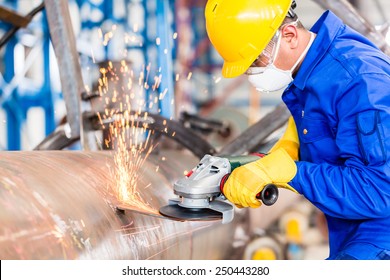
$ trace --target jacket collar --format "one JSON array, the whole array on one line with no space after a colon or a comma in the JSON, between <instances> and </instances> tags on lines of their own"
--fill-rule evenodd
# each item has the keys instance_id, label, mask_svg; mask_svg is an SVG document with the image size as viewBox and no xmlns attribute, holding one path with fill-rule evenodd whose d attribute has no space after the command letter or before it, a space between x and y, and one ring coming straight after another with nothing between
<instances>
[{"instance_id":1,"label":"jacket collar","mask_svg":"<svg viewBox=\"0 0 390 280\"><path fill-rule=\"evenodd\" d=\"M311 72L326 53L339 31L344 25L342 21L335 14L330 11L326 11L313 26L310 31L317 34L317 35L306 56L302 63L300 68L293 82L294 85L301 90L305 89L306 82Z\"/></svg>"}]
</instances>

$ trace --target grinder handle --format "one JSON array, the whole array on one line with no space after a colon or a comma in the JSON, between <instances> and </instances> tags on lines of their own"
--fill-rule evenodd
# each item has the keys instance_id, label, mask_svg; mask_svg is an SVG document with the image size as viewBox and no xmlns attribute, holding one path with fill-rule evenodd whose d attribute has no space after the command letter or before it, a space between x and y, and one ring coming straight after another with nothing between
<instances>
[{"instance_id":1,"label":"grinder handle","mask_svg":"<svg viewBox=\"0 0 390 280\"><path fill-rule=\"evenodd\" d=\"M273 184L269 184L265 185L261 192L256 195L256 198L262 201L263 204L267 206L271 206L272 205L277 201L279 193L277 186ZM230 175L230 173L228 173L223 176L220 183L220 190L223 195L223 190L225 183Z\"/></svg>"}]
</instances>

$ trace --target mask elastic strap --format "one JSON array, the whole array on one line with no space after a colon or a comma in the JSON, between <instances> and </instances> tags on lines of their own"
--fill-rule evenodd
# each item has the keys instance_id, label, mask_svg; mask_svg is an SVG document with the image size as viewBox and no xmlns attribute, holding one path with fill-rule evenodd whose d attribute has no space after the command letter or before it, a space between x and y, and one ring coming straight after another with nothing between
<instances>
[{"instance_id":1,"label":"mask elastic strap","mask_svg":"<svg viewBox=\"0 0 390 280\"><path fill-rule=\"evenodd\" d=\"M314 40L314 33L310 32L311 37L310 38L309 42L305 49L300 56L293 66L290 71L293 72L294 70L304 57L306 55Z\"/></svg>"},{"instance_id":2,"label":"mask elastic strap","mask_svg":"<svg viewBox=\"0 0 390 280\"><path fill-rule=\"evenodd\" d=\"M275 61L278 55L279 50L281 41L282 34L281 30L287 25L292 25L297 26L299 19L295 20L295 21L283 24L280 26L277 32L279 32L277 44L276 42L276 49L274 53L276 55L274 55L272 63L274 64Z\"/></svg>"},{"instance_id":3,"label":"mask elastic strap","mask_svg":"<svg viewBox=\"0 0 390 280\"><path fill-rule=\"evenodd\" d=\"M272 59L272 63L273 65L276 60L278 55L278 54L281 42L281 39L282 35L280 31L279 30L276 32L280 32L280 33L277 39L276 46L276 47L273 58Z\"/></svg>"}]
</instances>

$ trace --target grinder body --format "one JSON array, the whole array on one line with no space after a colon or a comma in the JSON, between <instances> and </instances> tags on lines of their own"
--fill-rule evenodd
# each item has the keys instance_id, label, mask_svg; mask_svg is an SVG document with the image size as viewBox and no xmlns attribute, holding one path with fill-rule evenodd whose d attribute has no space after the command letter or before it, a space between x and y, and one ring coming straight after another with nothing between
<instances>
[{"instance_id":1,"label":"grinder body","mask_svg":"<svg viewBox=\"0 0 390 280\"><path fill-rule=\"evenodd\" d=\"M181 220L199 220L222 219L222 223L228 223L233 219L234 211L232 204L228 203L223 195L223 186L231 172L236 168L259 159L264 154L255 154L246 156L235 156L221 157L206 155L202 158L198 165L185 176L174 183L174 192L179 198L169 199L169 205L160 208L160 214ZM267 185L256 197L261 200L266 205L271 205L276 202L278 194L278 190L276 186L272 185Z\"/></svg>"}]
</instances>

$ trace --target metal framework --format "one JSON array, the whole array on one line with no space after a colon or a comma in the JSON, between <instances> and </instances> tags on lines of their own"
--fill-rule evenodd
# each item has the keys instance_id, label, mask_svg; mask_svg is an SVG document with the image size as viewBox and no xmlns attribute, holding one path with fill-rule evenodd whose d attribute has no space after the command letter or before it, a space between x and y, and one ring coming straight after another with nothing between
<instances>
[{"instance_id":1,"label":"metal framework","mask_svg":"<svg viewBox=\"0 0 390 280\"><path fill-rule=\"evenodd\" d=\"M45 133L47 134L54 130L55 126L54 105L54 99L59 98L58 93L52 91L51 84L50 64L52 59L50 55L50 39L48 33L48 27L46 21L46 13L43 12L41 19L32 23L32 30L42 29L42 36L36 45L32 47L25 60L24 68L20 70L20 65L16 65L17 61L20 61L21 52L15 52L22 49L17 37L10 37L13 33L13 25L2 24L2 29L10 31L11 34L5 33L4 37L10 38L4 50L3 62L5 70L3 77L3 83L0 88L0 106L5 109L7 120L7 150L19 150L21 147L22 129L26 119L28 110L33 107L40 107L44 110L45 118ZM25 74L33 64L36 58L39 53L42 53L42 58L43 64L42 71L43 81L39 86L31 79L26 77ZM12 10L16 10L18 3L14 1L8 3ZM16 26L15 30L20 27L23 27L26 21L30 22L32 17L26 17L22 26ZM34 9L31 14L35 14Z\"/></svg>"},{"instance_id":2,"label":"metal framework","mask_svg":"<svg viewBox=\"0 0 390 280\"><path fill-rule=\"evenodd\" d=\"M53 132L55 127L53 100L56 94L51 87L50 58L49 52L50 44L48 30L50 31L54 49L57 57L61 79L62 93L66 104L68 128L61 127L44 142L55 144L54 138L59 138L62 145L49 145L53 148L63 147L81 137L83 142L81 115L87 106L86 101L79 96L85 95L81 68L78 59L79 57L67 7L68 2L64 0L58 1L45 0L46 9L50 10L47 19L48 25L43 24L46 20L45 13L41 20L45 31L42 46L44 53L44 82L39 89L29 86L27 92L17 85L22 83L16 77L14 51L17 44L17 37L12 38L8 43L5 50L4 60L6 67L3 84L0 93L1 106L7 110L7 124L8 150L15 150L20 149L21 127L25 120L27 110L33 106L39 106L44 108L46 116L46 134ZM135 3L142 6L144 13L143 18L142 29L136 32L143 41L139 46L127 45L128 49L140 49L145 64L153 59L157 61L153 71L162 78L158 92L148 91L146 98L155 95L165 94L165 98L160 100L157 108L153 108L154 113L158 112L167 119L175 117L175 110L173 104L175 98L174 91L173 75L176 56L176 42L171 38L175 28L175 10L178 6L171 0L160 0L150 1L142 0ZM385 53L389 54L389 47L385 41L383 34L377 30L346 0L312 0L323 7L334 11L350 25L374 41ZM125 16L119 17L114 12L115 4L120 2L111 0L103 1L96 5L94 1L82 0L75 0L80 7L87 4L94 9L98 9L104 15L101 19L95 22L88 19L81 20L81 29L90 29L100 26L107 21L120 25L128 25ZM211 47L204 46L205 33L200 24L195 23L193 27L194 33L193 44L199 55L193 62L193 67L197 67L198 62L206 58L206 65L217 65L218 61L212 61ZM199 1L180 0L180 4L188 5L193 14L198 14L202 7ZM106 46L104 60L110 59L110 48ZM129 0L122 0L127 9L133 1ZM210 77L212 73L210 69L206 69L206 74ZM38 149L46 149L49 147L41 144ZM210 82L209 94L214 91ZM158 44L153 40L157 37L160 39ZM156 34L151 34L151 30L156 30ZM16 6L18 2L11 1ZM29 82L23 80L23 85Z\"/></svg>"}]
</instances>

